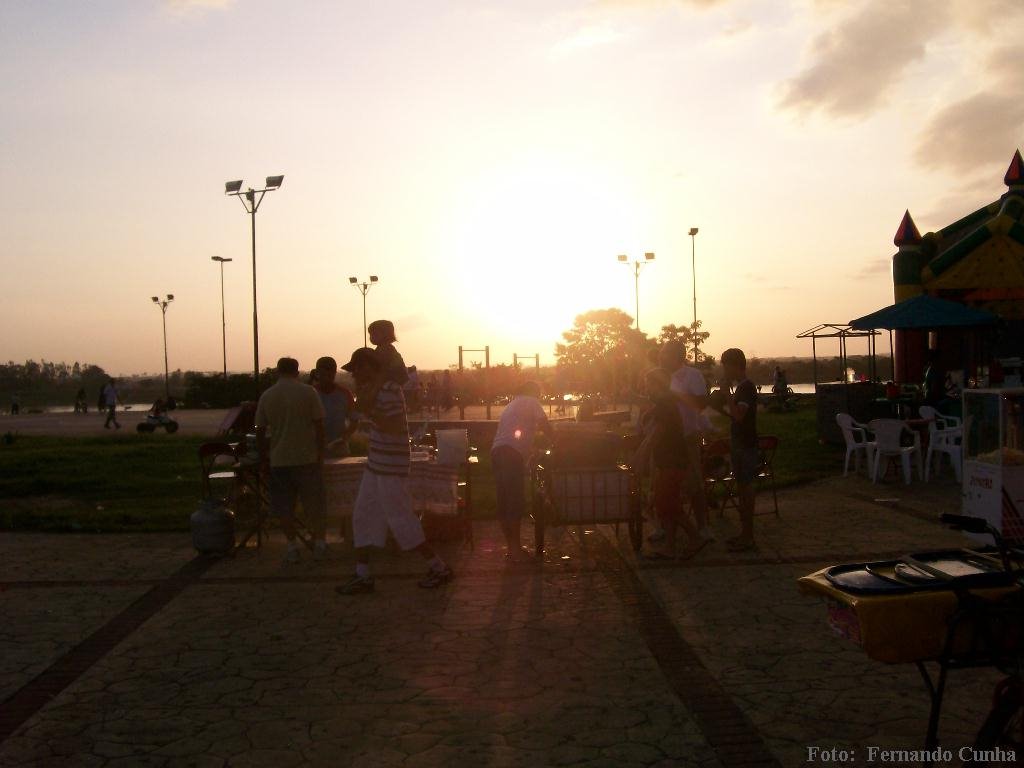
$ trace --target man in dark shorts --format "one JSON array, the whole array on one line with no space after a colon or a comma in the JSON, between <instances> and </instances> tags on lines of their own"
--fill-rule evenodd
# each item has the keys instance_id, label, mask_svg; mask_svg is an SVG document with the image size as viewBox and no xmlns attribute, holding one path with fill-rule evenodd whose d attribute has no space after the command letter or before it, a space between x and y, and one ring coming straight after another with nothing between
<instances>
[{"instance_id":1,"label":"man in dark shorts","mask_svg":"<svg viewBox=\"0 0 1024 768\"><path fill-rule=\"evenodd\" d=\"M506 544L506 557L513 562L528 562L532 559L529 551L522 547L520 539L521 519L526 511L526 501L524 489L527 463L533 448L533 438L536 431L548 434L551 428L539 400L541 392L537 382L525 382L518 390L514 398L504 410L500 418L491 450L492 470L494 475L497 499L497 513Z\"/></svg>"},{"instance_id":2,"label":"man in dark shorts","mask_svg":"<svg viewBox=\"0 0 1024 768\"><path fill-rule=\"evenodd\" d=\"M741 526L741 534L727 541L727 549L736 552L750 551L756 548L753 533L753 518L755 503L755 481L761 465L756 424L757 396L756 385L747 377L745 355L740 349L731 348L722 353L721 360L726 382L737 384L731 398L720 389L712 399L715 408L730 418L731 458L733 473L736 483Z\"/></svg>"},{"instance_id":3,"label":"man in dark shorts","mask_svg":"<svg viewBox=\"0 0 1024 768\"><path fill-rule=\"evenodd\" d=\"M315 541L314 558L322 558L326 550L323 521L325 510L322 470L325 449L324 428L324 409L319 397L312 387L299 381L299 365L296 359L284 357L277 363L278 381L261 395L257 405L255 421L258 448L261 462L268 470L271 512L279 519L288 541L285 562L292 563L299 561L299 549L293 517L296 500L301 498L303 510L313 528Z\"/></svg>"}]
</instances>

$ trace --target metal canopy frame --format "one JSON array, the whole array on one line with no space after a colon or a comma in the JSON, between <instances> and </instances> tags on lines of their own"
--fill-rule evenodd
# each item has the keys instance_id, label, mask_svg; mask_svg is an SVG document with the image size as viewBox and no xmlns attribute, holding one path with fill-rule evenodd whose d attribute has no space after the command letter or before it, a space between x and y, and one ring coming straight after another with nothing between
<instances>
[{"instance_id":1,"label":"metal canopy frame","mask_svg":"<svg viewBox=\"0 0 1024 768\"><path fill-rule=\"evenodd\" d=\"M847 339L866 338L868 343L869 365L869 376L873 381L878 379L876 356L876 337L882 335L876 330L858 330L847 324L839 324L825 323L813 327L797 334L796 339L810 338L812 342L813 370L815 389L818 384L818 371L816 351L816 343L818 339L839 339L840 360L845 382L848 356L847 345ZM893 354L893 345L892 332L889 330L889 341L893 380L895 380L895 362Z\"/></svg>"}]
</instances>

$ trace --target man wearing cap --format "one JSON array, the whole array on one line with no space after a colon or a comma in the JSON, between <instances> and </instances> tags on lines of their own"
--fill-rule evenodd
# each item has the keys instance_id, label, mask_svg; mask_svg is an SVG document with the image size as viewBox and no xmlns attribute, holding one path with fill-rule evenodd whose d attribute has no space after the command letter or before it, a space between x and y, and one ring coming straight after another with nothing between
<instances>
[{"instance_id":1,"label":"man wearing cap","mask_svg":"<svg viewBox=\"0 0 1024 768\"><path fill-rule=\"evenodd\" d=\"M410 468L409 436L404 397L400 385L394 381L385 379L381 361L374 349L362 348L353 352L350 362L341 367L353 375L357 389L357 409L371 424L367 462L353 512L354 543L357 555L356 574L349 582L336 588L338 594L349 595L373 592L375 587L369 564L369 547L384 548L389 529L402 551L415 550L429 563L429 572L418 584L425 588L436 588L450 581L453 575L451 570L426 542L422 527L412 508L412 501L407 487Z\"/></svg>"},{"instance_id":2,"label":"man wearing cap","mask_svg":"<svg viewBox=\"0 0 1024 768\"><path fill-rule=\"evenodd\" d=\"M278 517L288 540L286 563L299 561L299 552L293 520L296 499L301 498L304 513L311 524L315 541L314 558L322 558L325 552L325 507L322 468L325 447L324 432L324 410L316 390L298 380L299 366L297 359L283 357L277 363L278 381L260 396L257 406L255 420L258 447L261 463L269 466L270 511Z\"/></svg>"}]
</instances>

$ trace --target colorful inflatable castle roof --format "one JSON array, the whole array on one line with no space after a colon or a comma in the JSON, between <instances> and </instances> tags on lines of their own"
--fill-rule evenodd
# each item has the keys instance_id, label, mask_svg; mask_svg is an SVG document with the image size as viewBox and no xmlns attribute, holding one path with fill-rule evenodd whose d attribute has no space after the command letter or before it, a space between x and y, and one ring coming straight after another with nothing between
<instances>
[{"instance_id":1,"label":"colorful inflatable castle roof","mask_svg":"<svg viewBox=\"0 0 1024 768\"><path fill-rule=\"evenodd\" d=\"M1005 319L1024 320L1024 160L1017 149L1004 177L1008 189L1000 198L939 230L921 236L908 210L904 215L894 239L899 250L893 258L893 269L895 300L899 302L921 294L927 294L985 309Z\"/></svg>"}]
</instances>

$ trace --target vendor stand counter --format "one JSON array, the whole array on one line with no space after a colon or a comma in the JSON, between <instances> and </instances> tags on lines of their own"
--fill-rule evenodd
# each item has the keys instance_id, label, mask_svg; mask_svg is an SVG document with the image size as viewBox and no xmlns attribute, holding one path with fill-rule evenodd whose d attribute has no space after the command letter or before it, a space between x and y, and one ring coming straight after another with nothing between
<instances>
[{"instance_id":1,"label":"vendor stand counter","mask_svg":"<svg viewBox=\"0 0 1024 768\"><path fill-rule=\"evenodd\" d=\"M963 392L964 435L963 514L985 519L1010 542L1024 543L1024 389L968 389ZM980 539L990 541L991 537L984 535Z\"/></svg>"},{"instance_id":2,"label":"vendor stand counter","mask_svg":"<svg viewBox=\"0 0 1024 768\"><path fill-rule=\"evenodd\" d=\"M975 641L974 627L966 622L956 627L951 649L946 647L947 635L960 605L960 600L954 588L913 590L887 589L859 591L841 587L833 577L842 567L833 566L798 579L800 591L808 595L824 598L827 603L829 625L834 632L860 646L868 657L884 663L904 663L939 660L947 650L956 656L966 652ZM975 562L990 561L992 572L983 566L978 568L979 576L995 575L1001 569L988 555L967 550L949 552L947 560L930 562L940 566L945 562L969 572ZM850 565L846 568L875 575L883 581L894 579L897 561ZM1019 588L1004 584L968 590L984 599L993 601Z\"/></svg>"},{"instance_id":3,"label":"vendor stand counter","mask_svg":"<svg viewBox=\"0 0 1024 768\"><path fill-rule=\"evenodd\" d=\"M458 514L458 487L460 468L455 465L444 465L431 460L428 455L413 453L408 488L413 501L413 508L416 513ZM330 460L325 461L323 470L328 513L350 516L355 504L363 474L366 469L367 460L365 456Z\"/></svg>"}]
</instances>

